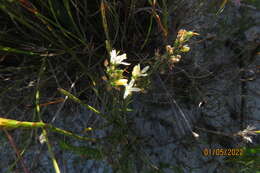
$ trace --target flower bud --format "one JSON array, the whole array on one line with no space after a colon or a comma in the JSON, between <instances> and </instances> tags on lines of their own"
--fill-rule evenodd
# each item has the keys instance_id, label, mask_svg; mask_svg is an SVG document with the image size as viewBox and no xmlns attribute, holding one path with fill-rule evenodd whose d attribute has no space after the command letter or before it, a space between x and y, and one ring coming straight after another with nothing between
<instances>
[{"instance_id":1,"label":"flower bud","mask_svg":"<svg viewBox=\"0 0 260 173\"><path fill-rule=\"evenodd\" d=\"M178 63L180 61L181 57L181 55L173 55L172 57L171 55L170 62L173 63Z\"/></svg>"},{"instance_id":2,"label":"flower bud","mask_svg":"<svg viewBox=\"0 0 260 173\"><path fill-rule=\"evenodd\" d=\"M189 45L185 45L181 47L180 51L185 53L189 51L190 49L191 48L187 46Z\"/></svg>"},{"instance_id":3,"label":"flower bud","mask_svg":"<svg viewBox=\"0 0 260 173\"><path fill-rule=\"evenodd\" d=\"M172 55L174 52L174 47L169 46L171 45L166 45L166 50L168 54Z\"/></svg>"},{"instance_id":4,"label":"flower bud","mask_svg":"<svg viewBox=\"0 0 260 173\"><path fill-rule=\"evenodd\" d=\"M120 80L117 80L113 83L117 86L126 85L128 81L127 79L118 79Z\"/></svg>"}]
</instances>

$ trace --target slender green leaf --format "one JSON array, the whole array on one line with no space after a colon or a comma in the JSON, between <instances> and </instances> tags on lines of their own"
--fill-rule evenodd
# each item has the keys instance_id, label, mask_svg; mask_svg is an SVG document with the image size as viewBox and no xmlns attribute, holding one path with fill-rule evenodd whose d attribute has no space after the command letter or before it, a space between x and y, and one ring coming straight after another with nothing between
<instances>
[{"instance_id":1,"label":"slender green leaf","mask_svg":"<svg viewBox=\"0 0 260 173\"><path fill-rule=\"evenodd\" d=\"M86 156L90 158L91 159L100 160L104 159L103 158L102 152L98 149L85 146L74 146L65 142L60 141L59 144L60 147L64 150L72 151L73 153Z\"/></svg>"},{"instance_id":2,"label":"slender green leaf","mask_svg":"<svg viewBox=\"0 0 260 173\"><path fill-rule=\"evenodd\" d=\"M67 96L74 101L82 105L88 109L98 114L100 114L100 111L99 111L93 107L87 104L86 104L75 96L67 91L61 88L58 88L58 91Z\"/></svg>"},{"instance_id":3,"label":"slender green leaf","mask_svg":"<svg viewBox=\"0 0 260 173\"><path fill-rule=\"evenodd\" d=\"M38 55L40 54L29 51L21 50L9 47L0 46L0 51L3 51L8 52L21 54L32 55Z\"/></svg>"}]
</instances>

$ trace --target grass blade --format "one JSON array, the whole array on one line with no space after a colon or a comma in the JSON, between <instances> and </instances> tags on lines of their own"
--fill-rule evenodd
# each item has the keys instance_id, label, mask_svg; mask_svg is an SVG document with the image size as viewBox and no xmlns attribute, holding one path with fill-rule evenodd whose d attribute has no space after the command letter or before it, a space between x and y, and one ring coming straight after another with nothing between
<instances>
[{"instance_id":1,"label":"grass blade","mask_svg":"<svg viewBox=\"0 0 260 173\"><path fill-rule=\"evenodd\" d=\"M76 102L77 103L81 104L82 105L88 109L94 112L94 113L101 114L100 111L99 111L93 107L87 104L86 104L75 96L67 91L61 88L58 88L58 91L67 96L72 100Z\"/></svg>"},{"instance_id":2,"label":"grass blade","mask_svg":"<svg viewBox=\"0 0 260 173\"><path fill-rule=\"evenodd\" d=\"M0 51L2 51L14 53L21 54L30 55L35 56L33 55L38 55L40 54L28 51L21 50L9 47L0 46Z\"/></svg>"},{"instance_id":3,"label":"grass blade","mask_svg":"<svg viewBox=\"0 0 260 173\"><path fill-rule=\"evenodd\" d=\"M71 151L77 154L89 157L89 159L102 160L103 158L101 151L98 149L85 146L74 146L65 142L61 141L60 140L59 145L60 147L65 150Z\"/></svg>"}]
</instances>

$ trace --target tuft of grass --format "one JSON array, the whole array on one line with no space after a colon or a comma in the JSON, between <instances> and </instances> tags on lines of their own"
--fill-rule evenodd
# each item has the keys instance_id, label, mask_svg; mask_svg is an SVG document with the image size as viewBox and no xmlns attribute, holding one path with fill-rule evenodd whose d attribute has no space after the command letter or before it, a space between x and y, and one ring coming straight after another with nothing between
<instances>
[{"instance_id":1,"label":"tuft of grass","mask_svg":"<svg viewBox=\"0 0 260 173\"><path fill-rule=\"evenodd\" d=\"M7 116L2 119L5 123L4 128L11 126L13 128L28 127L26 143L31 143L33 136L38 137L36 129L41 128L56 172L59 172L58 160L55 156L55 152L49 138L53 138L50 134L54 132L80 140L91 139L56 127L50 124L51 120L43 117L44 111L52 105L59 104L67 99L59 99L60 93L66 97L90 109L103 118L105 122L104 127L113 127L111 135L101 140L100 146L110 141L116 146L129 138L124 135L129 134L127 113L130 109L124 101L118 102L121 95L114 92L103 92L105 84L99 78L104 75L103 66L103 62L109 52L115 47L125 51L138 54L141 50L136 49L142 46L142 50L150 53L149 44L151 44L157 29L153 24L155 20L145 9L149 4L144 1L128 1L124 4L119 1L106 1L104 0L92 2L86 1L73 1L69 0L59 1L41 1L19 0L15 1L3 0L0 4L1 22L0 39L0 63L1 71L0 96L1 104L10 103L2 110L1 114ZM97 102L90 105L107 105L104 111L106 115L86 103L91 100L89 96L94 94L97 96ZM81 149L71 145L62 145L61 149L67 150L74 150L77 154ZM21 116L16 113L19 109L27 112ZM131 58L130 61L136 63L140 60ZM112 102L107 103L107 99L113 97ZM89 154L95 150L83 150ZM30 149L28 145L23 148ZM71 89L67 88L71 85Z\"/></svg>"},{"instance_id":2,"label":"tuft of grass","mask_svg":"<svg viewBox=\"0 0 260 173\"><path fill-rule=\"evenodd\" d=\"M22 149L25 153L29 148L33 138L38 138L40 130L42 141L47 144L48 150L55 172L60 172L59 159L56 154L55 144L56 140L51 134L57 133L61 136L67 136L64 141L58 140L60 149L83 156L87 155L88 159L99 160L106 160L115 172L132 172L139 161L146 164L147 170L162 172L163 167L181 171L177 166L162 164L158 167L153 164L138 147L144 144L131 125L131 117L133 97L134 92L147 92L154 76L165 77L164 83L171 84L168 73L180 72L173 81L174 85L174 90L182 100L186 101L198 99L197 93L203 95L200 90L200 77L193 75L194 71L181 69L188 63L184 60L186 53L190 51L189 40L198 33L179 29L183 26L180 18L175 17L174 22L169 21L172 5L177 12L185 11L177 8L186 4L182 1L152 0L147 1L129 0L123 2L118 0L109 1L105 0L92 1L56 0L2 0L0 4L0 101L0 105L6 105L0 113L6 117L0 117L0 127L6 129L10 128L14 129L27 128L24 142L19 142L26 145ZM53 105L68 105L68 99L89 110L100 118L100 124L85 128L84 132L93 131L100 129L107 132L105 137L99 138L90 138L88 133L79 134L56 126L62 119L58 117L44 117L44 112ZM118 50L116 57L123 56L122 52L128 55L123 64L119 57L116 64L111 61L111 51ZM18 160L22 160L22 154L16 152L18 158L9 166L10 172L17 167ZM70 143L71 139L85 141L84 145L76 146ZM220 10L224 9L227 1L223 1ZM97 147L92 147L89 143L96 143ZM64 107L60 106L57 112ZM24 165L24 172L27 172Z\"/></svg>"}]
</instances>

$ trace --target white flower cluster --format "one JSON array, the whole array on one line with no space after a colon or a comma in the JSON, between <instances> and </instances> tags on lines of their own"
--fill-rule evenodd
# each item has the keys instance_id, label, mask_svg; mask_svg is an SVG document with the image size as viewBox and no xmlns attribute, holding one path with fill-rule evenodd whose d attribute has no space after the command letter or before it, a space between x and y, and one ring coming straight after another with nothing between
<instances>
[{"instance_id":1,"label":"white flower cluster","mask_svg":"<svg viewBox=\"0 0 260 173\"><path fill-rule=\"evenodd\" d=\"M109 78L109 82L112 87L118 88L118 86L124 86L125 90L123 98L125 99L134 92L139 92L143 89L136 87L136 83L141 84L137 82L139 82L141 77L144 77L148 75L147 72L149 68L149 66L145 66L142 70L140 64L135 65L132 71L132 75L130 79L127 79L123 74L123 70L119 68L119 65L123 65L128 66L131 64L124 61L128 58L127 57L125 53L120 55L119 54L114 48L110 53L110 59L109 64L107 60L106 61L105 60L106 72ZM176 39L172 46L167 44L166 48L166 52L164 55L160 56L161 55L156 56L158 61L156 63L160 63L164 64L165 60L169 62L170 67L173 67L175 63L178 63L181 59L181 53L185 53L189 51L190 51L190 47L185 43L188 42L191 37L199 35L198 33L181 29L179 31ZM196 136L198 135L193 134Z\"/></svg>"},{"instance_id":2,"label":"white flower cluster","mask_svg":"<svg viewBox=\"0 0 260 173\"><path fill-rule=\"evenodd\" d=\"M115 50L113 49L110 53L110 66L107 67L107 71L110 78L112 82L111 81L112 86L119 86L123 85L125 88L124 94L123 98L125 99L133 93L131 92L139 92L142 90L139 88L135 87L136 78L137 79L141 77L147 76L147 72L149 68L149 66L147 66L142 69L141 70L140 64L134 66L132 73L132 76L130 82L129 81L129 80L124 78L122 70L118 70L117 67L119 65L130 65L130 63L124 62L123 61L127 59L126 54L119 55L119 53Z\"/></svg>"}]
</instances>

